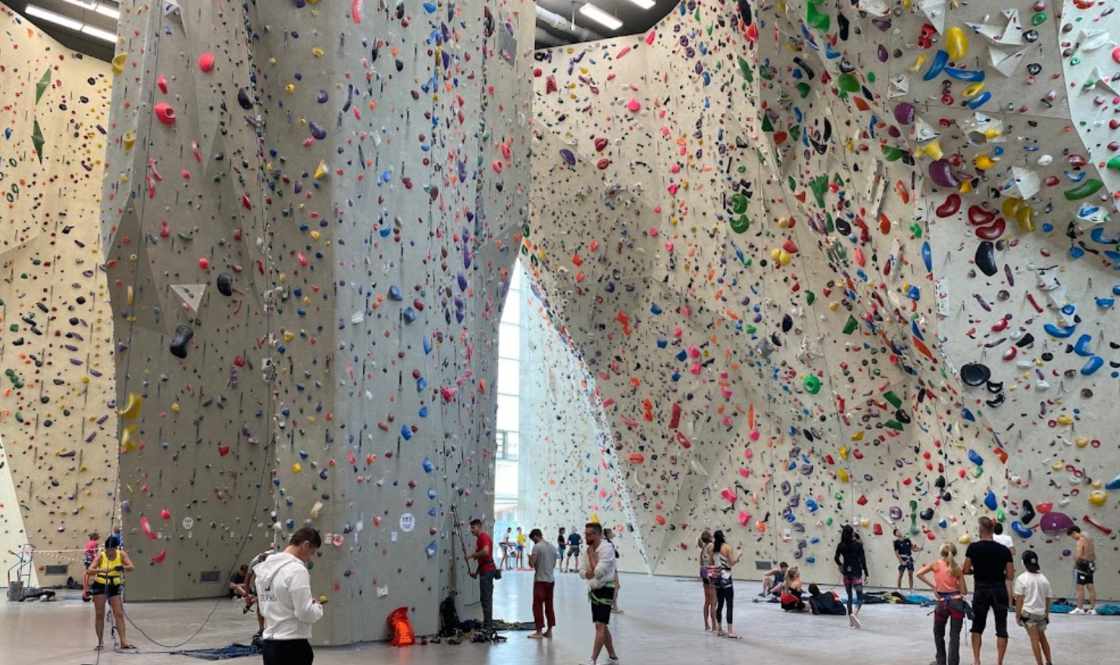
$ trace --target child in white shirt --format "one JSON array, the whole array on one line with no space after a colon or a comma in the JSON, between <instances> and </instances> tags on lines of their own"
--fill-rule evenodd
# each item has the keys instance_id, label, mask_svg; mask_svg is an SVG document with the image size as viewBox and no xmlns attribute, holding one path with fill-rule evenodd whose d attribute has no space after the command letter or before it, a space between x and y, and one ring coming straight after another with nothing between
<instances>
[{"instance_id":1,"label":"child in white shirt","mask_svg":"<svg viewBox=\"0 0 1120 665\"><path fill-rule=\"evenodd\" d=\"M1052 665L1050 647L1045 631L1049 620L1051 596L1051 586L1049 580L1041 573L1037 554L1032 550L1027 550L1021 557L1026 570L1014 579L1013 590L1017 623L1025 628L1028 633L1037 665Z\"/></svg>"}]
</instances>

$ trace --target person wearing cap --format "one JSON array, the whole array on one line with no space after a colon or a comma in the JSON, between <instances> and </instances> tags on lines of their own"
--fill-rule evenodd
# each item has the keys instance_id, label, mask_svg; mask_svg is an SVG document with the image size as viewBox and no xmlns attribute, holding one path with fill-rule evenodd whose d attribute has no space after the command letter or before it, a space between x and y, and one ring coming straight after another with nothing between
<instances>
[{"instance_id":1,"label":"person wearing cap","mask_svg":"<svg viewBox=\"0 0 1120 665\"><path fill-rule=\"evenodd\" d=\"M107 600L113 612L116 628L120 638L120 649L127 650L136 648L128 642L126 637L122 595L124 587L123 572L134 570L134 565L121 547L120 539L115 535L107 538L102 551L96 556L85 572L83 579L84 597L92 598L95 610L95 631L98 641L97 650L103 649L103 636L105 620L105 608Z\"/></svg>"},{"instance_id":2,"label":"person wearing cap","mask_svg":"<svg viewBox=\"0 0 1120 665\"><path fill-rule=\"evenodd\" d=\"M1027 631L1035 659L1036 665L1052 665L1050 646L1045 632L1048 625L1052 595L1050 582L1041 572L1037 554L1031 549L1022 554L1022 561L1026 570L1014 579L1013 593L1017 623Z\"/></svg>"}]
</instances>

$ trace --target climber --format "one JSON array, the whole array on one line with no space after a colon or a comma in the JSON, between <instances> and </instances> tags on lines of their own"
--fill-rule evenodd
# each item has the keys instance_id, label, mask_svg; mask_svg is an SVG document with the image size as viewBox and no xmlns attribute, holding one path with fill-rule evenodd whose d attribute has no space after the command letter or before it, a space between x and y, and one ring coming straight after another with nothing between
<instances>
[{"instance_id":1,"label":"climber","mask_svg":"<svg viewBox=\"0 0 1120 665\"><path fill-rule=\"evenodd\" d=\"M1069 614L1095 614L1096 596L1094 583L1095 565L1095 547L1091 538L1081 532L1080 527L1072 526L1067 530L1067 534L1076 540L1075 559L1075 575L1077 599L1077 607ZM1086 588L1088 592L1089 600L1087 609L1085 603Z\"/></svg>"},{"instance_id":2,"label":"climber","mask_svg":"<svg viewBox=\"0 0 1120 665\"><path fill-rule=\"evenodd\" d=\"M494 562L492 554L493 543L490 535L482 530L482 521L476 518L470 521L470 531L476 538L476 550L467 558L478 560L478 566L477 571L469 573L471 577L478 577L480 585L480 601L483 611L483 628L488 631L492 629L493 621L493 585L497 568Z\"/></svg>"},{"instance_id":3,"label":"climber","mask_svg":"<svg viewBox=\"0 0 1120 665\"><path fill-rule=\"evenodd\" d=\"M835 562L840 568L841 574L847 597L847 604L850 626L859 629L862 625L858 617L863 604L863 586L868 575L865 552L862 543L851 525L844 525L841 534L841 541L837 546L834 557ZM853 608L853 589L855 593L855 603Z\"/></svg>"},{"instance_id":4,"label":"climber","mask_svg":"<svg viewBox=\"0 0 1120 665\"><path fill-rule=\"evenodd\" d=\"M585 525L584 535L588 549L586 564L580 572L580 576L587 580L592 617L595 630L595 635L590 665L595 665L601 650L605 647L608 654L608 665L617 665L619 660L615 651L612 637L609 628L616 570L614 546L604 538L602 525L592 521Z\"/></svg>"},{"instance_id":5,"label":"climber","mask_svg":"<svg viewBox=\"0 0 1120 665\"><path fill-rule=\"evenodd\" d=\"M909 590L913 593L914 583L914 562L913 557L914 543L902 530L895 528L894 533L895 539L893 545L894 550L898 563L898 573L896 589L901 590L901 586L904 573L908 573Z\"/></svg>"},{"instance_id":6,"label":"climber","mask_svg":"<svg viewBox=\"0 0 1120 665\"><path fill-rule=\"evenodd\" d=\"M265 621L262 643L263 665L311 665L314 656L310 641L313 624L323 617L323 603L316 601L312 595L307 565L322 545L321 535L314 528L304 527L293 533L286 548L255 566L253 570L261 614Z\"/></svg>"},{"instance_id":7,"label":"climber","mask_svg":"<svg viewBox=\"0 0 1120 665\"><path fill-rule=\"evenodd\" d=\"M107 599L111 606L117 631L120 637L120 649L125 650L135 649L134 645L129 644L126 638L122 593L124 588L123 571L130 571L134 569L134 565L121 547L119 539L115 536L111 536L105 540L104 548L87 569L83 578L84 595L92 598L95 610L95 630L98 640L97 650L103 649L103 635L105 620L105 607Z\"/></svg>"}]
</instances>

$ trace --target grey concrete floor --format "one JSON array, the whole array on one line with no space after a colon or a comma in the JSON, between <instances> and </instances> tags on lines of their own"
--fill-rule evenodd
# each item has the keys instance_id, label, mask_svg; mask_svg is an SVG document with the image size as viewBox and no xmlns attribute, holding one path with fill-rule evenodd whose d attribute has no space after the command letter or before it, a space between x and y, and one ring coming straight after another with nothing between
<instances>
[{"instance_id":1,"label":"grey concrete floor","mask_svg":"<svg viewBox=\"0 0 1120 665\"><path fill-rule=\"evenodd\" d=\"M612 618L611 626L619 656L626 665L690 665L698 663L774 663L806 665L872 665L927 664L933 660L932 619L919 607L870 605L863 610L864 629L850 630L846 618L785 614L776 605L751 603L758 583L737 582L736 629L744 638L736 641L705 635L700 614L702 595L698 582L624 574L621 600L625 614ZM557 634L551 641L527 640L524 633L509 632L506 644L429 645L398 649L382 644L316 650L316 665L425 665L448 664L493 665L574 665L588 662L592 632L585 587L574 575L561 575L556 588ZM90 607L72 595L58 602L15 604L0 600L0 663L18 665L78 665L97 662ZM1115 663L1120 649L1120 618L1055 616L1049 631L1056 663ZM215 601L193 601L176 603L129 603L129 615L153 638L164 643L180 641L198 628ZM246 642L256 627L251 615L246 619L235 601L220 601L209 624L187 648L222 646L235 641ZM495 616L508 620L530 620L532 580L530 573L507 573L495 588ZM179 665L206 662L168 654L130 628L130 638L140 649L140 654L101 653L100 665ZM1008 665L1033 665L1025 633L1012 622ZM994 640L990 626L983 663L995 663ZM971 663L965 634L961 662ZM254 658L236 660L231 663L260 663Z\"/></svg>"}]
</instances>

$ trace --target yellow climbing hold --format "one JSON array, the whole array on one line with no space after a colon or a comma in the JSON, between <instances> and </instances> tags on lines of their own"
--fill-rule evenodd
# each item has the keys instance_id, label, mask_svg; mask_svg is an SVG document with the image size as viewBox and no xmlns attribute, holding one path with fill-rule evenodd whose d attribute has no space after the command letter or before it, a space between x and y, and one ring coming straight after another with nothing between
<instances>
[{"instance_id":1,"label":"yellow climbing hold","mask_svg":"<svg viewBox=\"0 0 1120 665\"><path fill-rule=\"evenodd\" d=\"M955 26L948 29L945 34L944 43L944 47L951 61L958 62L962 60L967 54L969 46L968 39L964 31L959 27Z\"/></svg>"},{"instance_id":2,"label":"yellow climbing hold","mask_svg":"<svg viewBox=\"0 0 1120 665\"><path fill-rule=\"evenodd\" d=\"M958 543L962 545L967 545L971 543L971 536L967 533L963 533L958 539Z\"/></svg>"},{"instance_id":3,"label":"yellow climbing hold","mask_svg":"<svg viewBox=\"0 0 1120 665\"><path fill-rule=\"evenodd\" d=\"M855 442L862 441L865 435L864 431L859 431L851 434L850 440Z\"/></svg>"},{"instance_id":4,"label":"yellow climbing hold","mask_svg":"<svg viewBox=\"0 0 1120 665\"><path fill-rule=\"evenodd\" d=\"M985 85L982 83L973 83L963 89L963 97L970 98L974 97L984 90ZM982 134L987 138L993 138L988 136L988 130Z\"/></svg>"},{"instance_id":5,"label":"yellow climbing hold","mask_svg":"<svg viewBox=\"0 0 1120 665\"><path fill-rule=\"evenodd\" d=\"M995 161L990 158L987 154L983 154L976 156L973 160L973 164L978 170L985 171L991 168L995 165Z\"/></svg>"},{"instance_id":6,"label":"yellow climbing hold","mask_svg":"<svg viewBox=\"0 0 1120 665\"><path fill-rule=\"evenodd\" d=\"M1073 420L1071 416L1067 414L1063 414L1057 418L1057 423L1061 425L1067 426L1072 424Z\"/></svg>"},{"instance_id":7,"label":"yellow climbing hold","mask_svg":"<svg viewBox=\"0 0 1120 665\"><path fill-rule=\"evenodd\" d=\"M841 447L838 452L841 459L846 460L848 459L849 449L846 447Z\"/></svg>"},{"instance_id":8,"label":"yellow climbing hold","mask_svg":"<svg viewBox=\"0 0 1120 665\"><path fill-rule=\"evenodd\" d=\"M1095 490L1090 493L1088 499L1090 504L1098 507L1102 506L1106 503L1107 497L1106 493L1101 490Z\"/></svg>"},{"instance_id":9,"label":"yellow climbing hold","mask_svg":"<svg viewBox=\"0 0 1120 665\"><path fill-rule=\"evenodd\" d=\"M181 407L179 403L175 402L170 405L170 409L172 412L177 414L181 412Z\"/></svg>"},{"instance_id":10,"label":"yellow climbing hold","mask_svg":"<svg viewBox=\"0 0 1120 665\"><path fill-rule=\"evenodd\" d=\"M315 47L311 50L314 57L319 58L323 57L325 53L323 49L319 47Z\"/></svg>"},{"instance_id":11,"label":"yellow climbing hold","mask_svg":"<svg viewBox=\"0 0 1120 665\"><path fill-rule=\"evenodd\" d=\"M136 141L136 137L135 132L130 130L124 134L122 139L124 148L127 150L131 150L133 148Z\"/></svg>"},{"instance_id":12,"label":"yellow climbing hold","mask_svg":"<svg viewBox=\"0 0 1120 665\"><path fill-rule=\"evenodd\" d=\"M134 420L139 416L142 407L143 399L140 394L130 392L128 396L128 400L124 409L119 412L120 417L125 420Z\"/></svg>"},{"instance_id":13,"label":"yellow climbing hold","mask_svg":"<svg viewBox=\"0 0 1120 665\"><path fill-rule=\"evenodd\" d=\"M314 172L314 179L319 180L326 176L329 171L325 161L320 161Z\"/></svg>"},{"instance_id":14,"label":"yellow climbing hold","mask_svg":"<svg viewBox=\"0 0 1120 665\"><path fill-rule=\"evenodd\" d=\"M935 139L919 147L915 152L915 156L927 156L934 160L937 160L943 158L943 152L941 147L939 141Z\"/></svg>"},{"instance_id":15,"label":"yellow climbing hold","mask_svg":"<svg viewBox=\"0 0 1120 665\"><path fill-rule=\"evenodd\" d=\"M1088 446L1090 441L1088 437L1084 436L1077 436L1074 441L1075 445L1079 448L1084 448Z\"/></svg>"},{"instance_id":16,"label":"yellow climbing hold","mask_svg":"<svg viewBox=\"0 0 1120 665\"><path fill-rule=\"evenodd\" d=\"M138 442L136 434L139 425L132 424L124 427L122 433L120 444L120 449L122 453L127 453L138 449Z\"/></svg>"},{"instance_id":17,"label":"yellow climbing hold","mask_svg":"<svg viewBox=\"0 0 1120 665\"><path fill-rule=\"evenodd\" d=\"M302 471L302 467L300 463L296 462L291 465L291 471L294 473L299 473Z\"/></svg>"},{"instance_id":18,"label":"yellow climbing hold","mask_svg":"<svg viewBox=\"0 0 1120 665\"><path fill-rule=\"evenodd\" d=\"M127 53L117 53L112 60L112 69L115 74L122 74L124 71L124 67L127 61L128 55Z\"/></svg>"},{"instance_id":19,"label":"yellow climbing hold","mask_svg":"<svg viewBox=\"0 0 1120 665\"><path fill-rule=\"evenodd\" d=\"M285 343L289 343L294 340L295 334L291 331L283 331L283 338Z\"/></svg>"},{"instance_id":20,"label":"yellow climbing hold","mask_svg":"<svg viewBox=\"0 0 1120 665\"><path fill-rule=\"evenodd\" d=\"M844 483L848 483L850 480L850 476L847 470L843 468L837 470L837 477L840 482Z\"/></svg>"}]
</instances>

